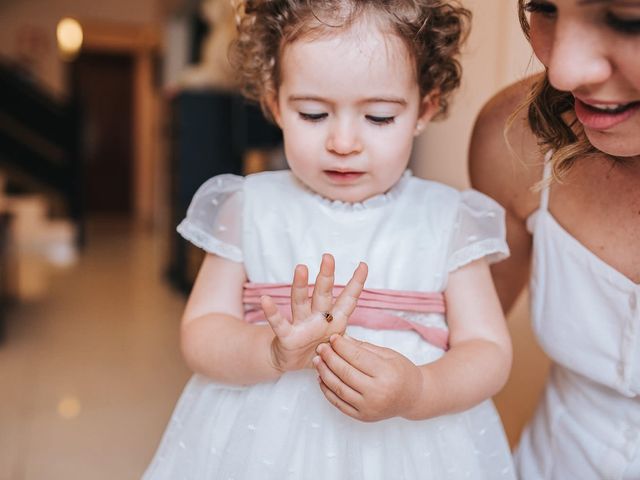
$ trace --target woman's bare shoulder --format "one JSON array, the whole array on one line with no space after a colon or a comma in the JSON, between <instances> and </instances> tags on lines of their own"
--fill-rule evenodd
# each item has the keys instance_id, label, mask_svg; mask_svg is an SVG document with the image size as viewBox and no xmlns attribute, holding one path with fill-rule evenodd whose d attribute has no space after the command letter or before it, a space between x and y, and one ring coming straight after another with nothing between
<instances>
[{"instance_id":1,"label":"woman's bare shoulder","mask_svg":"<svg viewBox=\"0 0 640 480\"><path fill-rule=\"evenodd\" d=\"M478 115L474 126L469 153L469 167L471 180L474 187L494 198L517 217L524 219L538 206L539 195L530 189L542 178L543 154L536 138L529 128L526 108L518 110L526 98L532 85L538 77L529 77L503 89L488 101Z\"/></svg>"}]
</instances>

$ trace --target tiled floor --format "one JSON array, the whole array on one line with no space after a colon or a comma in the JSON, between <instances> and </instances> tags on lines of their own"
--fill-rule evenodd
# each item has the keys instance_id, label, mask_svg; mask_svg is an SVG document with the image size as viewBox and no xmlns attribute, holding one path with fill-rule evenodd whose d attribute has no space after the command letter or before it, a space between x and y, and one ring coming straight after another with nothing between
<instances>
[{"instance_id":1,"label":"tiled floor","mask_svg":"<svg viewBox=\"0 0 640 480\"><path fill-rule=\"evenodd\" d=\"M139 478L154 451L178 395L189 374L181 359L178 348L178 329L184 298L163 281L164 258L162 246L154 236L117 221L102 221L91 225L87 248L76 267L52 274L50 291L44 300L14 307L9 311L7 340L0 348L0 480L114 480Z\"/></svg>"},{"instance_id":2,"label":"tiled floor","mask_svg":"<svg viewBox=\"0 0 640 480\"><path fill-rule=\"evenodd\" d=\"M185 299L162 280L165 258L163 247L158 238L120 222L103 221L91 224L88 246L77 265L69 270L54 273L49 294L41 301L15 307L10 311L8 338L0 348L0 480L117 480L138 479L154 451L180 391L189 375L178 350L178 325ZM510 319L516 356L511 381L496 400L511 440L515 442L537 399L547 363L532 339L526 313L526 301L522 301Z\"/></svg>"}]
</instances>

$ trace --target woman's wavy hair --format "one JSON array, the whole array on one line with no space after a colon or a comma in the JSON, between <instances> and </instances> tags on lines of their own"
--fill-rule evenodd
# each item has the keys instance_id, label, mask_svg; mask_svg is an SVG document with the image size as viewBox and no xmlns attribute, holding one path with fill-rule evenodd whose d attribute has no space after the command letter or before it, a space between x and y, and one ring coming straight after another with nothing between
<instances>
[{"instance_id":1,"label":"woman's wavy hair","mask_svg":"<svg viewBox=\"0 0 640 480\"><path fill-rule=\"evenodd\" d=\"M550 161L552 166L553 179L560 182L577 160L584 157L600 153L589 141L584 132L582 125L577 121L574 111L574 99L571 93L557 90L549 83L547 71L534 84L525 100L512 115L507 123L507 129L511 126L521 111L526 109L528 122L533 132L538 138L542 151L553 151ZM526 15L525 7L528 0L518 0L518 8L520 24L527 39L530 40L530 28Z\"/></svg>"},{"instance_id":2,"label":"woman's wavy hair","mask_svg":"<svg viewBox=\"0 0 640 480\"><path fill-rule=\"evenodd\" d=\"M248 98L259 102L267 116L271 116L266 104L267 99L276 95L280 81L280 58L283 47L301 38L319 38L349 27L363 14L370 14L402 39L414 59L421 95L435 91L439 92L439 118L446 116L451 93L460 85L461 67L457 58L462 44L467 37L471 13L454 1L430 0L232 0L236 9L238 37L231 47L230 58L238 75L243 94Z\"/></svg>"}]
</instances>

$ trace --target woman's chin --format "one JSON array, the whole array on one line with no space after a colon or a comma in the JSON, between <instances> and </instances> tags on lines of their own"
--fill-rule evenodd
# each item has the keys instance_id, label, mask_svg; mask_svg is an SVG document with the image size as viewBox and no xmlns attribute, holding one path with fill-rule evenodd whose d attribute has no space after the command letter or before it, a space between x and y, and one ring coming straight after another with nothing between
<instances>
[{"instance_id":1,"label":"woman's chin","mask_svg":"<svg viewBox=\"0 0 640 480\"><path fill-rule=\"evenodd\" d=\"M630 157L640 157L640 129L636 131L635 135L626 135L614 134L613 132L591 131L585 128L585 133L591 144L597 149L602 152L612 156L629 158Z\"/></svg>"}]
</instances>

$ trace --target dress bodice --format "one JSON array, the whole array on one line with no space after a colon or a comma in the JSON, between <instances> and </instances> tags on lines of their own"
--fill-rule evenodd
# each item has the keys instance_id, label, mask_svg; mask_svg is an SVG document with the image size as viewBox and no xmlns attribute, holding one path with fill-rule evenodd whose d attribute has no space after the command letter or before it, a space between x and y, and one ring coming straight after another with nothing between
<instances>
[{"instance_id":1,"label":"dress bodice","mask_svg":"<svg viewBox=\"0 0 640 480\"><path fill-rule=\"evenodd\" d=\"M474 190L461 192L439 183L415 178L408 170L389 191L358 203L346 203L326 199L308 189L289 170L252 174L244 178L228 175L215 177L203 185L194 198L185 219L178 228L181 234L209 252L243 263L249 283L289 283L296 264L305 263L309 269L309 277L312 281L317 274L322 253L331 253L336 261L335 284L345 284L360 261L368 263L369 273L366 284L367 288L432 292L442 292L446 285L448 273L476 259L485 257L491 262L503 258L509 252L504 239L504 211L496 202Z\"/></svg>"},{"instance_id":2,"label":"dress bodice","mask_svg":"<svg viewBox=\"0 0 640 480\"><path fill-rule=\"evenodd\" d=\"M369 265L369 274L366 284L368 288L430 292L443 291L455 255L471 256L474 252L460 253L460 249L465 250L465 245L453 245L460 236L456 231L456 222L469 220L459 219L460 209L465 200L458 191L444 185L415 178L408 173L389 191L360 203L350 204L328 200L302 186L290 172L273 172L246 178L243 223L243 247L245 267L250 281L261 283L290 282L295 264L304 263L309 267L309 278L314 279L317 274L321 255L326 251L335 257L337 284L345 284L361 260ZM478 231L469 232L470 240L469 245L479 243ZM494 211L487 209L481 214L498 216L498 206L494 205ZM493 249L477 251L475 258L480 258ZM482 240L500 242L498 234L491 238Z\"/></svg>"}]
</instances>

